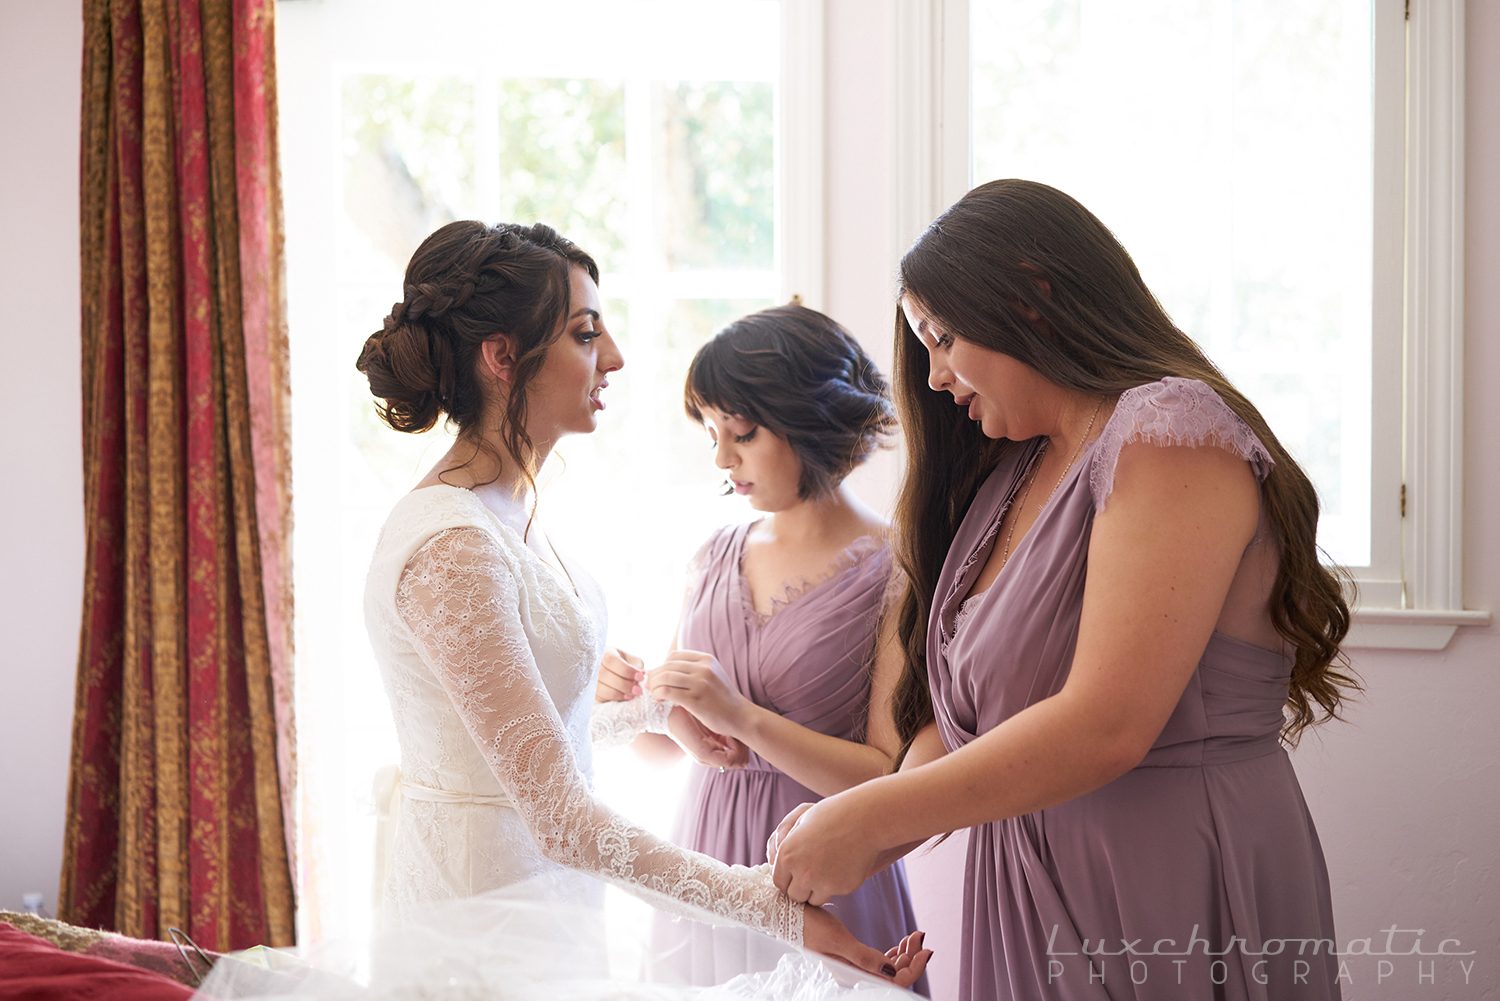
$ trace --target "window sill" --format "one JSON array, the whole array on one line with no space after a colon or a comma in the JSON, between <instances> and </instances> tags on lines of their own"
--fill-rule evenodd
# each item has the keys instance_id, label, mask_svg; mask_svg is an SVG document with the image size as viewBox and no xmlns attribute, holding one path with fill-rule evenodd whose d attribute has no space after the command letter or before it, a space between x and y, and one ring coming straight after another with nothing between
<instances>
[{"instance_id":1,"label":"window sill","mask_svg":"<svg viewBox=\"0 0 1500 1001\"><path fill-rule=\"evenodd\" d=\"M1353 649L1399 649L1435 651L1445 649L1459 626L1489 626L1492 614L1486 611L1371 608L1356 608L1353 612L1351 628L1342 646Z\"/></svg>"}]
</instances>

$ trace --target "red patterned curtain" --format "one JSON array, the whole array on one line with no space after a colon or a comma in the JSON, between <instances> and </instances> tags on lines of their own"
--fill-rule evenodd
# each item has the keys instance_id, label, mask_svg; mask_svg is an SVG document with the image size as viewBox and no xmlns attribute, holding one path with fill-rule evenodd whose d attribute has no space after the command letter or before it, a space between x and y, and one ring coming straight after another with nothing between
<instances>
[{"instance_id":1,"label":"red patterned curtain","mask_svg":"<svg viewBox=\"0 0 1500 1001\"><path fill-rule=\"evenodd\" d=\"M82 0L85 29L81 166L83 391L87 564L60 912L69 921L151 939L179 926L204 945L220 950L294 942L291 817L293 762L287 391L274 60L274 0Z\"/></svg>"}]
</instances>

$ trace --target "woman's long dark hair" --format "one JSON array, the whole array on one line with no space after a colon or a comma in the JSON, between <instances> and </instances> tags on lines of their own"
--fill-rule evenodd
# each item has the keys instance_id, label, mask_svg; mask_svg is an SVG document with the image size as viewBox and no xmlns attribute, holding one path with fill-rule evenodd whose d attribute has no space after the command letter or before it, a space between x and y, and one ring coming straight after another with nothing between
<instances>
[{"instance_id":1,"label":"woman's long dark hair","mask_svg":"<svg viewBox=\"0 0 1500 1001\"><path fill-rule=\"evenodd\" d=\"M1171 320L1146 286L1128 253L1097 218L1069 195L1043 184L1015 179L989 182L972 190L933 223L901 259L899 295L912 297L951 334L1027 363L1056 385L1094 397L1116 397L1128 389L1174 375L1208 384L1262 441L1276 464L1262 487L1263 513L1283 551L1269 602L1273 626L1295 652L1283 739L1291 745L1308 726L1337 716L1344 697L1360 687L1341 661L1339 647L1351 623L1339 574L1320 563L1316 541L1318 502L1312 483L1254 407ZM987 439L960 409L928 387L928 356L897 307L895 327L894 395L906 445L906 472L896 510L896 558L909 583L896 615L907 664L893 703L904 748L933 717L926 668L926 632L937 580L950 545L976 491L1013 442Z\"/></svg>"}]
</instances>

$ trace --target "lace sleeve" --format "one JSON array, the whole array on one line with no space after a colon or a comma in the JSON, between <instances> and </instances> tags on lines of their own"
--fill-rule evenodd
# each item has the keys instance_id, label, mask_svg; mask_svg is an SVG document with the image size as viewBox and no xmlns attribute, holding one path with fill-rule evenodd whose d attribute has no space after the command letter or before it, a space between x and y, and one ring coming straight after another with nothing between
<instances>
[{"instance_id":1,"label":"lace sleeve","mask_svg":"<svg viewBox=\"0 0 1500 1001\"><path fill-rule=\"evenodd\" d=\"M1102 512L1113 489L1116 466L1123 446L1136 440L1163 446L1217 447L1235 454L1250 463L1258 481L1265 481L1275 462L1259 438L1210 386L1200 381L1169 376L1157 382L1136 387L1122 394L1097 444L1090 473L1090 484L1096 510Z\"/></svg>"},{"instance_id":2,"label":"lace sleeve","mask_svg":"<svg viewBox=\"0 0 1500 1001\"><path fill-rule=\"evenodd\" d=\"M647 691L629 700L595 703L591 713L590 726L591 742L596 749L606 749L627 743L643 732L668 734L668 719L674 703L665 700L658 702Z\"/></svg>"},{"instance_id":3,"label":"lace sleeve","mask_svg":"<svg viewBox=\"0 0 1500 1001\"><path fill-rule=\"evenodd\" d=\"M409 561L398 584L397 607L414 638L418 652L443 687L544 857L616 884L664 910L711 923L748 925L795 945L802 944L802 905L790 901L772 884L769 866L733 867L666 842L624 820L594 798L535 663L520 616L522 596L503 548L481 528L458 528L434 535Z\"/></svg>"}]
</instances>

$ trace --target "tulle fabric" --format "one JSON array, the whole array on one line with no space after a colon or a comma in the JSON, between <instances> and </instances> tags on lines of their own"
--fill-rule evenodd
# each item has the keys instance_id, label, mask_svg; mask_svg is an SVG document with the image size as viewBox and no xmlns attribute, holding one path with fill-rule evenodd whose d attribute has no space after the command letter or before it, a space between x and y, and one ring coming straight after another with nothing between
<instances>
[{"instance_id":1,"label":"tulle fabric","mask_svg":"<svg viewBox=\"0 0 1500 1001\"><path fill-rule=\"evenodd\" d=\"M230 955L220 959L193 1001L501 1001L820 1001L896 1001L913 995L842 964L826 963L810 953L794 950L772 971L740 976L720 985L705 987L682 986L613 973L601 912L595 908L569 906L552 900L546 883L523 883L476 897L438 902L398 929L379 934L367 948L320 948L307 958L280 951ZM369 956L369 974L354 974L360 956Z\"/></svg>"}]
</instances>

